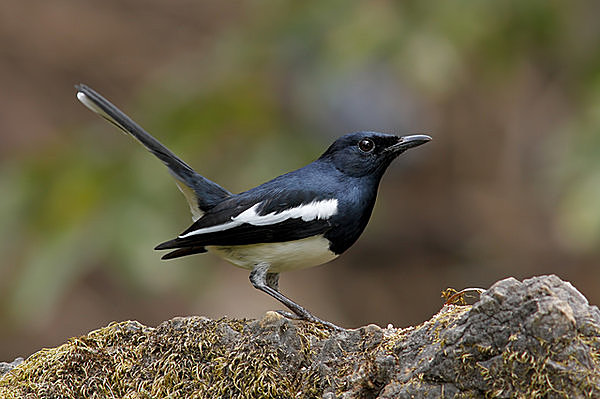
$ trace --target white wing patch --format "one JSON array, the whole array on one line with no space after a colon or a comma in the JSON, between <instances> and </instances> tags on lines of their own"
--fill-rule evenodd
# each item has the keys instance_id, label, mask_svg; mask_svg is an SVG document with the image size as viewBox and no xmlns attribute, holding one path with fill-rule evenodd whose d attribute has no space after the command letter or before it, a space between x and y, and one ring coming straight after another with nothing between
<instances>
[{"instance_id":1,"label":"white wing patch","mask_svg":"<svg viewBox=\"0 0 600 399\"><path fill-rule=\"evenodd\" d=\"M326 219L336 214L338 203L337 199L329 199L327 200L315 201L292 208L284 210L278 213L273 212L265 215L258 215L256 211L261 203L256 204L236 216L231 218L231 221L218 225L201 228L179 236L179 238L185 238L190 236L211 233L231 229L244 224L250 224L256 226L265 226L279 223L289 219L293 219L300 218L304 221L308 222L313 220Z\"/></svg>"}]
</instances>

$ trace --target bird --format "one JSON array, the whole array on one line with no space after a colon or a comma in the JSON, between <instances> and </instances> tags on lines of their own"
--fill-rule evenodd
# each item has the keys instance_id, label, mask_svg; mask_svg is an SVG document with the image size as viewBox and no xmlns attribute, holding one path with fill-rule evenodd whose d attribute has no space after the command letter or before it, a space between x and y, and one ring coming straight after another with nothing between
<instances>
[{"instance_id":1,"label":"bird","mask_svg":"<svg viewBox=\"0 0 600 399\"><path fill-rule=\"evenodd\" d=\"M172 259L195 254L212 253L239 267L249 270L252 286L277 300L292 312L276 311L287 318L304 320L320 324L337 331L345 331L341 327L319 318L280 292L279 287L279 273L320 265L335 259L355 243L365 228L371 216L382 176L392 161L407 150L431 141L431 136L420 134L402 136L370 131L361 131L343 135L332 143L320 157L303 167L282 175L246 191L234 194L198 173L104 97L84 84L77 84L76 97L82 104L137 140L148 150L164 163L188 202L194 223L175 238L156 245L155 250L170 250L161 259Z\"/></svg>"}]
</instances>

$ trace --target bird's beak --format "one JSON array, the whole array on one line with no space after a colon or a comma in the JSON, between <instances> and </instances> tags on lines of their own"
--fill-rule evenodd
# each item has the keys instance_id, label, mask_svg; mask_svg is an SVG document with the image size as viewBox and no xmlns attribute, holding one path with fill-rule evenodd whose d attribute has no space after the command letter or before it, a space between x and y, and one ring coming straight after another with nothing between
<instances>
[{"instance_id":1,"label":"bird's beak","mask_svg":"<svg viewBox=\"0 0 600 399\"><path fill-rule=\"evenodd\" d=\"M426 143L432 139L429 135L412 135L400 137L398 143L395 144L387 148L386 150L394 153L395 154L399 154L411 148L419 146Z\"/></svg>"}]
</instances>

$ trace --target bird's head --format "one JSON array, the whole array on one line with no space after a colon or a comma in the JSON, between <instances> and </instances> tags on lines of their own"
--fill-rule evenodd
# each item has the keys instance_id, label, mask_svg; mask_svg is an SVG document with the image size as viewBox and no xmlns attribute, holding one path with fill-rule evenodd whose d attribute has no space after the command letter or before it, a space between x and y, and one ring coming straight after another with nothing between
<instances>
[{"instance_id":1,"label":"bird's head","mask_svg":"<svg viewBox=\"0 0 600 399\"><path fill-rule=\"evenodd\" d=\"M408 149L421 145L431 140L431 137L424 135L413 135L400 137L392 135L375 132L358 132L345 135L335 141L319 159L330 160L337 168L345 174L356 177L360 177L372 175L380 177L393 160L399 155Z\"/></svg>"}]
</instances>

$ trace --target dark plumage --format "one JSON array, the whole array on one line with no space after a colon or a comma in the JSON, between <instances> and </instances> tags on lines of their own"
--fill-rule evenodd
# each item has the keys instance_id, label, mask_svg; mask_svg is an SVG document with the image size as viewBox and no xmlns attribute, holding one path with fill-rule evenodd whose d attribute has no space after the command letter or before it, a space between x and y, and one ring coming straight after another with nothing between
<instances>
[{"instance_id":1,"label":"dark plumage","mask_svg":"<svg viewBox=\"0 0 600 399\"><path fill-rule=\"evenodd\" d=\"M77 96L82 103L137 139L166 165L189 202L195 222L178 237L158 245L156 249L172 249L162 259L170 259L210 251L241 267L251 270L250 279L254 286L277 299L293 311L297 317L322 323L333 328L340 328L317 318L278 291L278 276L281 271L313 266L332 260L350 247L358 238L367 224L374 206L379 183L386 169L395 158L408 149L430 141L430 136L418 135L401 137L375 132L357 132L340 137L316 160L302 168L285 174L240 194L233 194L197 173L108 101L86 86L79 84Z\"/></svg>"}]
</instances>

